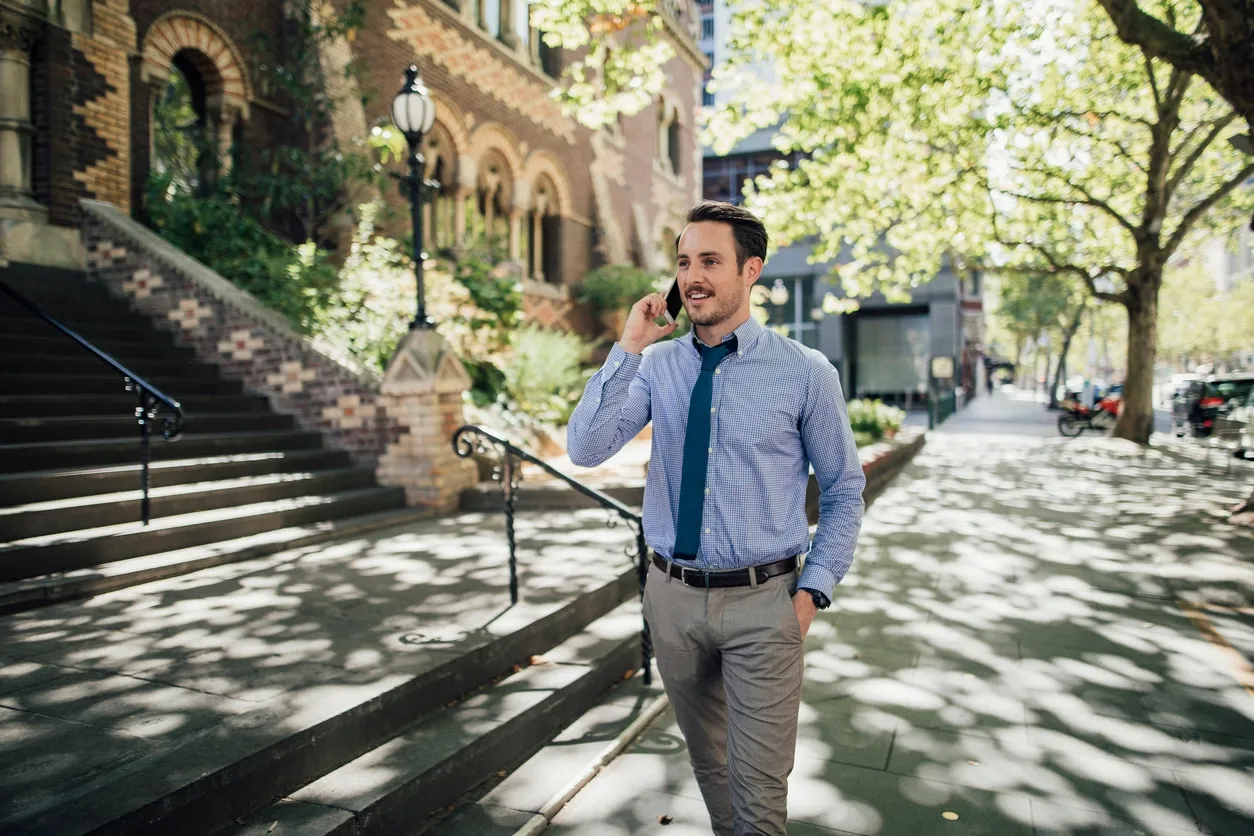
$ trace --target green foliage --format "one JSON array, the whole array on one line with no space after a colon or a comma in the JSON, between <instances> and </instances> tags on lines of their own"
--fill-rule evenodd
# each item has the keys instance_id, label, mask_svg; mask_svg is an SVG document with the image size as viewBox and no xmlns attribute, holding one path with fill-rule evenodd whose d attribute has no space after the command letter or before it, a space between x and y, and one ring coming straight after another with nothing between
<instances>
[{"instance_id":1,"label":"green foliage","mask_svg":"<svg viewBox=\"0 0 1254 836\"><path fill-rule=\"evenodd\" d=\"M336 295L337 272L324 253L311 245L295 247L268 230L221 192L198 198L172 186L171 173L150 177L146 206L150 223L165 239L250 293L267 306L285 315L301 331L310 333L321 312Z\"/></svg>"},{"instance_id":2,"label":"green foliage","mask_svg":"<svg viewBox=\"0 0 1254 836\"><path fill-rule=\"evenodd\" d=\"M233 189L258 217L275 227L294 219L299 228L299 240L328 241L330 224L352 205L354 187L375 181L378 173L368 154L365 136L349 147L327 139L334 135L333 115L359 71L353 60L336 66L334 57L342 54L331 47L352 35L364 22L364 5L352 2L338 12L318 0L297 0L284 5L290 30L280 43L273 43L268 36L259 32L250 39L255 51L266 58L258 67L259 93L284 104L293 133L303 144L282 144L252 153L237 148L237 159L232 173Z\"/></svg>"},{"instance_id":3,"label":"green foliage","mask_svg":"<svg viewBox=\"0 0 1254 836\"><path fill-rule=\"evenodd\" d=\"M610 264L594 269L588 273L578 291L579 300L590 303L601 311L616 311L628 308L649 293L658 291L662 280L659 276L629 264Z\"/></svg>"},{"instance_id":4,"label":"green foliage","mask_svg":"<svg viewBox=\"0 0 1254 836\"><path fill-rule=\"evenodd\" d=\"M200 164L207 149L203 129L198 123L198 116L193 107L191 93L187 80L177 68L171 68L170 79L165 91L154 103L152 116L153 124L153 148L152 167L157 174L167 177L172 188L191 194L198 188L201 179Z\"/></svg>"},{"instance_id":5,"label":"green foliage","mask_svg":"<svg viewBox=\"0 0 1254 836\"><path fill-rule=\"evenodd\" d=\"M503 369L506 394L512 407L542 422L565 425L576 406L586 378L582 369L588 353L588 345L575 334L529 325L515 331L511 336L512 359Z\"/></svg>"},{"instance_id":6,"label":"green foliage","mask_svg":"<svg viewBox=\"0 0 1254 836\"><path fill-rule=\"evenodd\" d=\"M880 440L886 435L895 434L901 427L906 416L903 410L887 405L878 400L857 399L848 402L847 406L851 427L859 447Z\"/></svg>"},{"instance_id":7,"label":"green foliage","mask_svg":"<svg viewBox=\"0 0 1254 836\"><path fill-rule=\"evenodd\" d=\"M507 270L480 253L470 252L460 256L456 263L455 278L469 293L471 301L485 316L471 325L485 325L498 324L503 327L512 327L517 323L522 311L522 292L520 284Z\"/></svg>"}]
</instances>

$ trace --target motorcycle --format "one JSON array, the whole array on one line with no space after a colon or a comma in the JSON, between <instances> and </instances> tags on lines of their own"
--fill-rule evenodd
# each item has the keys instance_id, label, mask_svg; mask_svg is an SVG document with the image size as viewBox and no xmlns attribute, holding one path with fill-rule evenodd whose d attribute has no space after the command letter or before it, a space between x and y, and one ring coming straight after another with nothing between
<instances>
[{"instance_id":1,"label":"motorcycle","mask_svg":"<svg viewBox=\"0 0 1254 836\"><path fill-rule=\"evenodd\" d=\"M1101 398L1093 408L1088 407L1075 398L1065 398L1059 403L1063 413L1058 420L1058 428L1061 435L1070 438L1078 437L1086 430L1107 431L1113 428L1117 420L1122 404L1122 393L1115 393Z\"/></svg>"}]
</instances>

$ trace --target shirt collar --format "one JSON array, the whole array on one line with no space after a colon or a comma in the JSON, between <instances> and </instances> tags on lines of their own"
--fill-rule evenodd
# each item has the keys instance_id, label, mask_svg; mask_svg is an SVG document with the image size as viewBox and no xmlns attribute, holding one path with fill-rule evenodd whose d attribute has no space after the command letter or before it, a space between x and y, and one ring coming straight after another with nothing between
<instances>
[{"instance_id":1,"label":"shirt collar","mask_svg":"<svg viewBox=\"0 0 1254 836\"><path fill-rule=\"evenodd\" d=\"M751 314L745 322L730 334L724 337L722 343L726 344L729 340L735 340L736 344L730 347L733 351L742 352L751 348L763 331L763 327ZM701 350L694 326L689 335L694 350L699 356Z\"/></svg>"}]
</instances>

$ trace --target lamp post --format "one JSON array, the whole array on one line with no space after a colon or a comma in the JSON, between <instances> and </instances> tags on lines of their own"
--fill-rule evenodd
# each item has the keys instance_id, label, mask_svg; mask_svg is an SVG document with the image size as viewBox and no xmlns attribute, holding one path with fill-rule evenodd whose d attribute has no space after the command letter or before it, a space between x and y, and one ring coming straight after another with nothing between
<instances>
[{"instance_id":1,"label":"lamp post","mask_svg":"<svg viewBox=\"0 0 1254 836\"><path fill-rule=\"evenodd\" d=\"M424 159L420 150L422 136L432 128L435 116L435 105L421 79L418 67L410 64L405 73L405 82L394 98L392 105L392 122L404 135L409 145L408 176L397 176L409 189L413 234L413 253L417 290L416 316L410 325L410 330L433 328L435 323L426 314L423 269L423 236L422 213L424 178Z\"/></svg>"}]
</instances>

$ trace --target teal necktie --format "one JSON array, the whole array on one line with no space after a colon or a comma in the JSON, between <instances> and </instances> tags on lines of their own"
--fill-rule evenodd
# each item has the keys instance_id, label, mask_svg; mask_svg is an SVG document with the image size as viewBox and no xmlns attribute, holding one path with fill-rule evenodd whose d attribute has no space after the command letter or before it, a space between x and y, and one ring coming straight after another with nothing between
<instances>
[{"instance_id":1,"label":"teal necktie","mask_svg":"<svg viewBox=\"0 0 1254 836\"><path fill-rule=\"evenodd\" d=\"M702 361L701 370L691 394L683 453L681 487L676 524L676 540L673 557L677 559L694 560L699 552L701 535L711 427L713 379L716 367L737 347L734 338L716 347L706 347L696 342Z\"/></svg>"}]
</instances>

